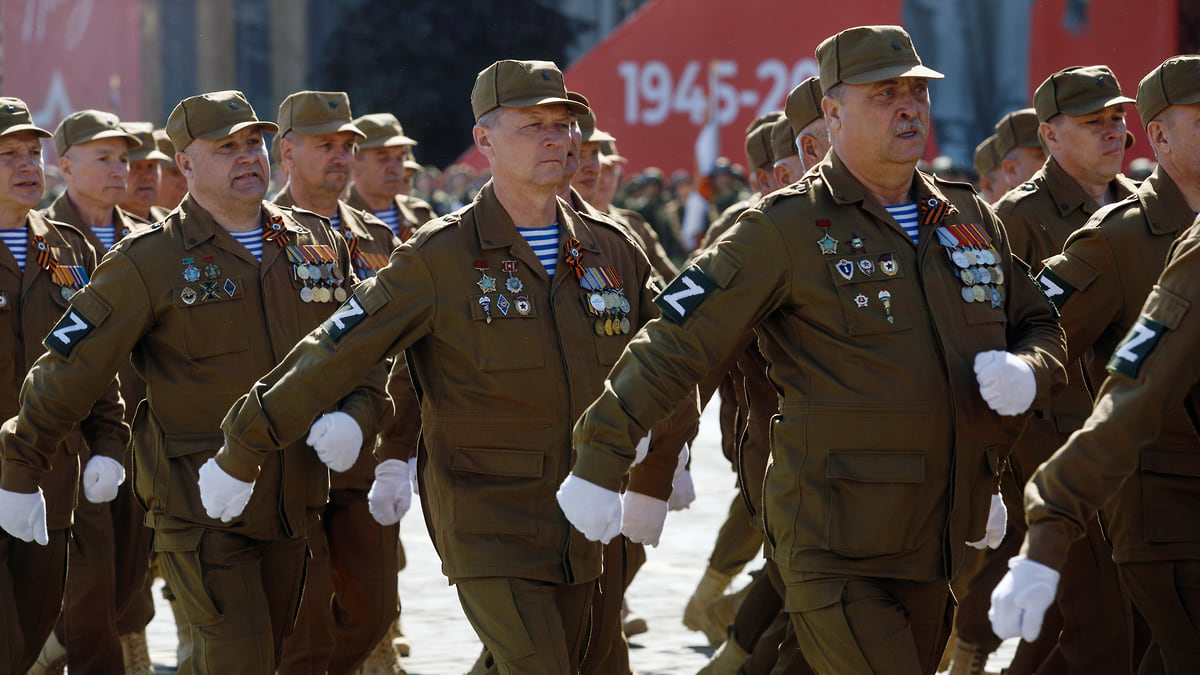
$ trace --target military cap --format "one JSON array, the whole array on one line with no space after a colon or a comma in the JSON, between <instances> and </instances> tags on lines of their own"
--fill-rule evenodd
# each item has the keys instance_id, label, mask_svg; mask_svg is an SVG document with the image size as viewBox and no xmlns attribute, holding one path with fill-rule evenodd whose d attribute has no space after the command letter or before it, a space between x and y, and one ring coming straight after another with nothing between
<instances>
[{"instance_id":1,"label":"military cap","mask_svg":"<svg viewBox=\"0 0 1200 675\"><path fill-rule=\"evenodd\" d=\"M610 141L602 141L600 145L601 153L601 160L613 163L626 163L627 159L620 155L614 140Z\"/></svg>"},{"instance_id":2,"label":"military cap","mask_svg":"<svg viewBox=\"0 0 1200 675\"><path fill-rule=\"evenodd\" d=\"M974 166L977 173L982 176L995 170L1000 166L1001 158L997 153L997 137L993 135L988 137L975 148L974 157Z\"/></svg>"},{"instance_id":3,"label":"military cap","mask_svg":"<svg viewBox=\"0 0 1200 675\"><path fill-rule=\"evenodd\" d=\"M1017 147L1040 147L1040 143L1038 131L1039 124L1035 110L1032 107L1008 112L994 127L995 145L995 152L1001 160Z\"/></svg>"},{"instance_id":4,"label":"military cap","mask_svg":"<svg viewBox=\"0 0 1200 675\"><path fill-rule=\"evenodd\" d=\"M1080 116L1097 112L1107 107L1123 103L1135 103L1134 99L1122 95L1117 78L1106 65L1078 66L1063 69L1051 75L1036 88L1034 96L1034 108L1039 122L1046 122L1056 115L1061 113L1073 116Z\"/></svg>"},{"instance_id":5,"label":"military cap","mask_svg":"<svg viewBox=\"0 0 1200 675\"><path fill-rule=\"evenodd\" d=\"M364 115L355 119L354 123L357 128L365 134L365 139L358 142L359 149L369 149L381 147L406 146L413 146L418 145L417 141L405 135L402 125L396 117L390 113L376 113Z\"/></svg>"},{"instance_id":6,"label":"military cap","mask_svg":"<svg viewBox=\"0 0 1200 675\"><path fill-rule=\"evenodd\" d=\"M52 137L52 133L35 125L32 120L32 116L27 105L23 100L13 97L0 97L0 136L26 131L30 131L43 138Z\"/></svg>"},{"instance_id":7,"label":"military cap","mask_svg":"<svg viewBox=\"0 0 1200 675\"><path fill-rule=\"evenodd\" d=\"M1139 84L1136 96L1136 105L1144 127L1170 105L1185 105L1200 102L1200 56L1194 55L1172 56L1145 77Z\"/></svg>"},{"instance_id":8,"label":"military cap","mask_svg":"<svg viewBox=\"0 0 1200 675\"><path fill-rule=\"evenodd\" d=\"M410 157L405 159L404 164L405 169L410 169L416 171L423 171L424 167L419 163Z\"/></svg>"},{"instance_id":9,"label":"military cap","mask_svg":"<svg viewBox=\"0 0 1200 675\"><path fill-rule=\"evenodd\" d=\"M785 104L785 112L791 126L793 137L797 137L809 124L823 117L821 102L822 95L819 77L809 77L792 90L788 95Z\"/></svg>"},{"instance_id":10,"label":"military cap","mask_svg":"<svg viewBox=\"0 0 1200 675\"><path fill-rule=\"evenodd\" d=\"M53 135L56 151L59 156L64 155L69 148L75 145L107 138L118 138L125 141L129 149L138 148L141 142L138 138L127 132L120 126L120 122L116 115L98 110L88 109L74 112L66 117L60 122Z\"/></svg>"},{"instance_id":11,"label":"military cap","mask_svg":"<svg viewBox=\"0 0 1200 675\"><path fill-rule=\"evenodd\" d=\"M124 130L133 135L139 140L140 146L129 153L129 162L152 160L161 162L174 161L158 149L154 134L153 124L149 122L123 122L119 124Z\"/></svg>"},{"instance_id":12,"label":"military cap","mask_svg":"<svg viewBox=\"0 0 1200 675\"><path fill-rule=\"evenodd\" d=\"M501 60L492 64L478 74L471 95L471 104L476 121L488 112L498 107L509 107L518 108L552 104L564 104L579 116L588 113L587 106L568 99L562 73L552 61L537 61Z\"/></svg>"},{"instance_id":13,"label":"military cap","mask_svg":"<svg viewBox=\"0 0 1200 675\"><path fill-rule=\"evenodd\" d=\"M600 142L614 140L616 138L605 132L597 129L595 116L586 97L578 92L568 91L567 94L568 98L586 107L589 111L584 114L577 114L576 116L582 135L581 142Z\"/></svg>"},{"instance_id":14,"label":"military cap","mask_svg":"<svg viewBox=\"0 0 1200 675\"><path fill-rule=\"evenodd\" d=\"M164 166L175 167L175 149L168 136L165 129L155 129L153 133L156 149L168 159L163 160Z\"/></svg>"},{"instance_id":15,"label":"military cap","mask_svg":"<svg viewBox=\"0 0 1200 675\"><path fill-rule=\"evenodd\" d=\"M225 90L188 97L180 101L169 116L166 127L167 134L177 151L183 151L196 139L213 141L228 137L244 129L253 127L265 132L278 132L278 126L272 122L259 120L242 92L234 90Z\"/></svg>"},{"instance_id":16,"label":"military cap","mask_svg":"<svg viewBox=\"0 0 1200 675\"><path fill-rule=\"evenodd\" d=\"M842 31L824 40L816 49L822 95L838 83L863 84L902 77L944 78L942 74L924 66L916 52L908 33L900 26L860 26Z\"/></svg>"},{"instance_id":17,"label":"military cap","mask_svg":"<svg viewBox=\"0 0 1200 675\"><path fill-rule=\"evenodd\" d=\"M776 121L770 128L772 158L776 162L782 159L798 154L798 150L795 144L795 138L790 120L786 116Z\"/></svg>"},{"instance_id":18,"label":"military cap","mask_svg":"<svg viewBox=\"0 0 1200 675\"><path fill-rule=\"evenodd\" d=\"M344 92L300 91L290 95L280 104L277 121L281 138L293 130L306 135L314 136L347 131L351 132L360 139L365 139L367 135L354 124L350 110L348 95Z\"/></svg>"},{"instance_id":19,"label":"military cap","mask_svg":"<svg viewBox=\"0 0 1200 675\"><path fill-rule=\"evenodd\" d=\"M771 149L771 131L775 122L782 117L782 113L777 111L755 118L746 130L745 148L750 172L761 168L770 166L774 161Z\"/></svg>"}]
</instances>

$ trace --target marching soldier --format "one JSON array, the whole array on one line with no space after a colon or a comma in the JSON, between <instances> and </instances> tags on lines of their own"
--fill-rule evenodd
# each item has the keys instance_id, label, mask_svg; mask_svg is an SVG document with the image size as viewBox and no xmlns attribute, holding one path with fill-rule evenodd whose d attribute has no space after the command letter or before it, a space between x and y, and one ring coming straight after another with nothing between
<instances>
[{"instance_id":1,"label":"marching soldier","mask_svg":"<svg viewBox=\"0 0 1200 675\"><path fill-rule=\"evenodd\" d=\"M974 156L974 168L979 176L980 194L988 204L994 203L1007 192L1010 187L1004 175L996 149L997 138L993 134L976 146Z\"/></svg>"},{"instance_id":2,"label":"marching soldier","mask_svg":"<svg viewBox=\"0 0 1200 675\"><path fill-rule=\"evenodd\" d=\"M153 132L157 149L169 159L160 161L161 167L161 176L158 197L156 202L155 221L160 220L181 203L187 192L187 182L175 162L175 150L164 129L157 129Z\"/></svg>"},{"instance_id":3,"label":"marching soldier","mask_svg":"<svg viewBox=\"0 0 1200 675\"><path fill-rule=\"evenodd\" d=\"M1007 183L1011 188L1025 183L1045 164L1046 154L1039 137L1039 123L1036 111L1032 108L1025 108L1007 113L994 127L996 139L996 152Z\"/></svg>"},{"instance_id":4,"label":"marching soldier","mask_svg":"<svg viewBox=\"0 0 1200 675\"><path fill-rule=\"evenodd\" d=\"M355 125L367 136L358 143L353 164L353 182L348 202L351 207L371 212L386 223L401 241L407 240L415 229L437 216L429 204L405 193L405 176L408 169L406 164L417 141L406 136L399 121L389 113L374 113L354 119Z\"/></svg>"},{"instance_id":5,"label":"marching soldier","mask_svg":"<svg viewBox=\"0 0 1200 675\"><path fill-rule=\"evenodd\" d=\"M125 122L120 125L129 133L137 138L141 145L131 150L129 156L129 171L125 196L118 204L122 210L148 224L158 220L167 213L157 209L162 176L161 165L165 162L174 162L167 155L158 149L152 124L148 122Z\"/></svg>"}]
</instances>

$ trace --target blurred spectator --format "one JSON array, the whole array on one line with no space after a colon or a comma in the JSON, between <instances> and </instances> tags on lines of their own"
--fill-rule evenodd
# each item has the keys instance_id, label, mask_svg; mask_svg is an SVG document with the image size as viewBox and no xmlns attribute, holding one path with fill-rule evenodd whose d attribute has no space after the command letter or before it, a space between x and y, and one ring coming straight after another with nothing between
<instances>
[{"instance_id":1,"label":"blurred spectator","mask_svg":"<svg viewBox=\"0 0 1200 675\"><path fill-rule=\"evenodd\" d=\"M1148 158L1140 157L1132 160L1129 165L1127 175L1130 179L1140 182L1149 177L1153 172L1157 165L1155 161Z\"/></svg>"}]
</instances>

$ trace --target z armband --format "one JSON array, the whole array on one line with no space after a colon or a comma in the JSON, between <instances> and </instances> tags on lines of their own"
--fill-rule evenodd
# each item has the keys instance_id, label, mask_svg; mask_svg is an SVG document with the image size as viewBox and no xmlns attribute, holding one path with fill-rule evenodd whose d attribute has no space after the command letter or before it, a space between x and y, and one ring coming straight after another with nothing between
<instances>
[{"instance_id":1,"label":"z armband","mask_svg":"<svg viewBox=\"0 0 1200 675\"><path fill-rule=\"evenodd\" d=\"M71 305L56 325L52 328L43 341L45 347L68 360L75 347L88 337L94 329L103 324L113 310L107 302L85 287L76 293L71 300Z\"/></svg>"},{"instance_id":2,"label":"z armband","mask_svg":"<svg viewBox=\"0 0 1200 675\"><path fill-rule=\"evenodd\" d=\"M1137 379L1144 363L1151 355L1167 331L1178 328L1190 305L1187 300L1156 284L1149 295L1136 322L1116 348L1106 367L1110 373L1122 375L1131 379Z\"/></svg>"}]
</instances>

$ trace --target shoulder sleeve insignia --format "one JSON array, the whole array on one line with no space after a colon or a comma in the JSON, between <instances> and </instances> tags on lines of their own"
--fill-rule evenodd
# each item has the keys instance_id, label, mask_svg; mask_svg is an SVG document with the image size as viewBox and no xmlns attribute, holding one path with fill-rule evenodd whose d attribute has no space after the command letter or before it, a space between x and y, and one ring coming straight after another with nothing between
<instances>
[{"instance_id":1,"label":"shoulder sleeve insignia","mask_svg":"<svg viewBox=\"0 0 1200 675\"><path fill-rule=\"evenodd\" d=\"M1145 359L1151 353L1166 330L1166 326L1144 315L1138 319L1114 352L1106 367L1109 372L1118 373L1132 379L1136 378Z\"/></svg>"},{"instance_id":2,"label":"shoulder sleeve insignia","mask_svg":"<svg viewBox=\"0 0 1200 675\"><path fill-rule=\"evenodd\" d=\"M1060 310L1065 303L1075 291L1075 287L1060 276L1048 268L1044 268L1035 279L1039 287L1054 306L1056 310Z\"/></svg>"},{"instance_id":3,"label":"shoulder sleeve insignia","mask_svg":"<svg viewBox=\"0 0 1200 675\"><path fill-rule=\"evenodd\" d=\"M88 291L86 287L72 297L70 307L60 320L51 330L43 340L43 345L65 358L69 358L72 351L82 341L99 325L105 320L111 311L111 306L96 294Z\"/></svg>"},{"instance_id":4,"label":"shoulder sleeve insignia","mask_svg":"<svg viewBox=\"0 0 1200 675\"><path fill-rule=\"evenodd\" d=\"M702 302L709 292L719 285L700 267L694 265L681 272L653 301L662 311L663 316L678 324L682 324L688 317Z\"/></svg>"}]
</instances>

